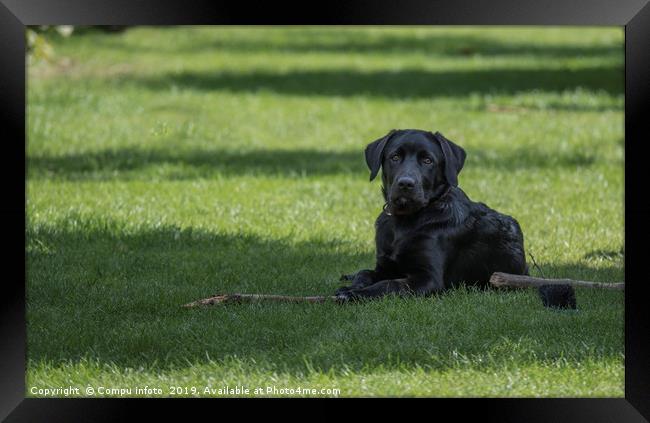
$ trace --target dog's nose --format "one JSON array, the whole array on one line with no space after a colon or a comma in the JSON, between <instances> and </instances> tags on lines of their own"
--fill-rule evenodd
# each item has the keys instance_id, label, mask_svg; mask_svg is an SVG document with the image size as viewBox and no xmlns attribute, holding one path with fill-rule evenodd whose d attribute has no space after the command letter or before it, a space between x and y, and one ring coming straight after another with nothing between
<instances>
[{"instance_id":1,"label":"dog's nose","mask_svg":"<svg viewBox=\"0 0 650 423\"><path fill-rule=\"evenodd\" d=\"M412 190L415 186L415 181L413 178L407 177L401 177L397 182L399 188L403 190Z\"/></svg>"}]
</instances>

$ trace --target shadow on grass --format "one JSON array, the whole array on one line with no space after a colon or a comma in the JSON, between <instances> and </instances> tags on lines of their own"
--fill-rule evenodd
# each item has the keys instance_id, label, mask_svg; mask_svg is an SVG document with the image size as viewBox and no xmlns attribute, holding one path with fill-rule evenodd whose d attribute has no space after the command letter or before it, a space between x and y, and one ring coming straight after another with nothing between
<instances>
[{"instance_id":1,"label":"shadow on grass","mask_svg":"<svg viewBox=\"0 0 650 423\"><path fill-rule=\"evenodd\" d=\"M28 159L27 167L30 177L51 176L72 179L96 178L101 179L138 177L137 173L148 167L155 168L153 176L160 176L171 179L181 179L214 176L218 174L235 175L262 175L295 176L333 174L360 171L366 167L362 152L346 152L307 150L261 150L243 151L212 149L180 150L147 150L136 148L125 148L114 150L74 154L62 156L33 156ZM145 173L145 177L152 175Z\"/></svg>"},{"instance_id":2,"label":"shadow on grass","mask_svg":"<svg viewBox=\"0 0 650 423\"><path fill-rule=\"evenodd\" d=\"M530 56L564 58L571 57L614 57L622 59L624 54L624 46L622 42L618 45L589 45L577 44L568 40L561 44L552 45L529 42L503 42L489 37L490 29L485 27L485 36L462 34L454 34L454 29L450 28L447 33L423 34L400 34L386 30L382 33L370 33L349 28L341 29L298 28L294 29L281 28L274 32L264 31L258 32L254 29L243 36L232 38L223 32L215 32L213 36L203 33L190 37L178 37L174 43L160 43L154 46L131 44L118 37L97 37L97 44L103 48L112 48L138 52L142 51L174 54L231 52L240 53L285 53L308 54L313 53L396 54L424 54L457 57L488 56ZM277 34L285 34L283 38L272 38ZM513 36L517 37L517 32L513 32Z\"/></svg>"},{"instance_id":3,"label":"shadow on grass","mask_svg":"<svg viewBox=\"0 0 650 423\"><path fill-rule=\"evenodd\" d=\"M140 86L155 90L166 90L174 87L201 91L252 92L270 92L283 94L307 96L374 96L400 99L463 96L478 93L489 93L506 95L535 90L550 92L560 92L579 88L602 91L614 95L623 95L623 66L602 67L586 67L574 69L559 68L555 69L484 69L431 72L426 70L374 71L363 72L355 70L297 70L280 73L267 71L239 72L209 72L187 71L147 76L130 75L119 78L123 84Z\"/></svg>"},{"instance_id":4,"label":"shadow on grass","mask_svg":"<svg viewBox=\"0 0 650 423\"><path fill-rule=\"evenodd\" d=\"M456 290L432 299L386 299L357 305L315 304L266 304L182 309L179 305L217 293L234 292L328 295L338 286L338 275L372 265L372 252L359 250L341 240L296 242L167 227L128 232L118 229L114 222L73 217L28 231L27 277L27 347L29 362L63 363L86 359L126 367L164 370L178 368L235 358L259 370L265 368L302 375L309 365L322 370L397 368L424 366L446 369L459 364L459 357L467 357L469 366L497 365L562 359L578 361L622 356L622 296L608 292L578 294L579 313L552 312L544 309L533 291L505 292ZM574 278L608 279L622 270L614 265L598 268L578 263L546 267L550 275Z\"/></svg>"},{"instance_id":5,"label":"shadow on grass","mask_svg":"<svg viewBox=\"0 0 650 423\"><path fill-rule=\"evenodd\" d=\"M324 151L303 149L297 150L260 150L240 151L215 149L175 150L124 148L119 149L54 156L29 155L27 163L28 178L60 178L72 180L97 179L144 179L151 178L174 179L208 178L218 175L266 175L292 177L351 173L364 174L367 170L362 148L357 151ZM468 149L467 168L478 169L500 169L506 171L547 168L572 168L591 166L598 158L592 153L578 150L557 152L535 148L515 148L506 150Z\"/></svg>"},{"instance_id":6,"label":"shadow on grass","mask_svg":"<svg viewBox=\"0 0 650 423\"><path fill-rule=\"evenodd\" d=\"M373 261L372 252L357 252L343 241L292 242L288 240L268 240L253 236L219 234L197 229L182 230L169 226L126 233L116 227L114 222L72 215L68 218L41 229L27 229L27 278L29 359L59 361L91 356L102 361L131 365L141 362L163 361L168 364L205 359L207 350L210 357L239 356L282 356L284 348L292 348L288 343L306 348L315 346L321 329L333 325L334 321L315 319L314 326L296 328L296 321L318 309L271 307L266 314L264 308L252 306L188 310L181 308L182 304L218 293L274 293L292 295L329 295L339 286L338 277Z\"/></svg>"}]
</instances>

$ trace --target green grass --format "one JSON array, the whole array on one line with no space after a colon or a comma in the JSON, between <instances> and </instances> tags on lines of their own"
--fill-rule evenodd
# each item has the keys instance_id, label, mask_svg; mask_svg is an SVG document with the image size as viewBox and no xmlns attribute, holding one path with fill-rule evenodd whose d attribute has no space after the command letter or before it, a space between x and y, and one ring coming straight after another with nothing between
<instances>
[{"instance_id":1,"label":"green grass","mask_svg":"<svg viewBox=\"0 0 650 423\"><path fill-rule=\"evenodd\" d=\"M600 281L623 281L623 31L616 28L263 28L134 28L118 35L90 31L64 39L52 37L55 60L30 64L28 81L27 210L27 389L71 386L115 388L158 387L171 396L170 386L196 388L201 397L206 386L340 389L339 396L624 396L623 294L578 289L578 312L544 310L534 291L489 292L461 289L428 299L387 299L356 305L259 304L186 310L179 305L218 292L329 294L339 286L338 275L374 265L373 221L383 206L378 182L370 183L362 152L365 145L395 127L438 130L465 148L469 156L458 180L468 196L519 219L527 247L547 276Z\"/></svg>"}]
</instances>

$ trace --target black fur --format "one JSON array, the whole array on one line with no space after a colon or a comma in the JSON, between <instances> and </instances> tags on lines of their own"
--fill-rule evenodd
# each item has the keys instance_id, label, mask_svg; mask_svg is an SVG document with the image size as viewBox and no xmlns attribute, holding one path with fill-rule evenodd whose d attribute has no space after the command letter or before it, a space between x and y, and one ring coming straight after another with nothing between
<instances>
[{"instance_id":1,"label":"black fur","mask_svg":"<svg viewBox=\"0 0 650 423\"><path fill-rule=\"evenodd\" d=\"M576 302L575 291L571 285L543 285L538 288L538 292L542 300L544 306L549 308L566 309L576 309Z\"/></svg>"},{"instance_id":2,"label":"black fur","mask_svg":"<svg viewBox=\"0 0 650 423\"><path fill-rule=\"evenodd\" d=\"M522 231L517 221L511 217L495 211L482 203L471 201L458 186L457 177L465 162L466 153L462 148L438 133L418 130L394 130L367 146L365 153L372 180L382 167L382 190L386 203L376 222L376 265L374 269L362 270L352 275L343 275L342 280L352 281L350 286L340 288L335 294L340 301L377 297L391 293L398 294L430 295L453 287L462 282L470 285L487 286L492 273L497 271L515 274L527 274Z\"/></svg>"}]
</instances>

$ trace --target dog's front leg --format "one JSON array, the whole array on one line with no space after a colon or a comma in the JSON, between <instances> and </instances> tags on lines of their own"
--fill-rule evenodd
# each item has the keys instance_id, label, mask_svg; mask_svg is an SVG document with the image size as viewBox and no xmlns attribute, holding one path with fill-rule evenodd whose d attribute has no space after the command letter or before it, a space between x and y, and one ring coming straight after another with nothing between
<instances>
[{"instance_id":1,"label":"dog's front leg","mask_svg":"<svg viewBox=\"0 0 650 423\"><path fill-rule=\"evenodd\" d=\"M342 281L351 281L350 285L339 288L334 295L352 290L358 290L374 284L380 281L385 280L398 278L405 275L399 274L395 271L395 264L386 258L381 257L377 262L374 270L367 269L361 270L355 274L347 275L342 275L340 279Z\"/></svg>"},{"instance_id":2,"label":"dog's front leg","mask_svg":"<svg viewBox=\"0 0 650 423\"><path fill-rule=\"evenodd\" d=\"M340 280L348 280L352 283L348 286L344 286L336 290L335 295L344 294L350 291L355 290L359 290L372 285L381 280L386 279L383 273L372 270L367 269L359 271L355 274L351 275L343 275Z\"/></svg>"},{"instance_id":3,"label":"dog's front leg","mask_svg":"<svg viewBox=\"0 0 650 423\"><path fill-rule=\"evenodd\" d=\"M336 293L337 300L343 302L356 300L364 298L375 298L390 294L394 294L399 296L422 295L420 296L431 295L444 289L441 276L440 278L436 271L425 275L415 275L404 278L384 280L372 284L360 289L351 289Z\"/></svg>"}]
</instances>

